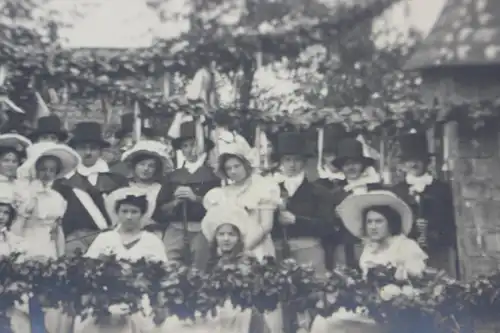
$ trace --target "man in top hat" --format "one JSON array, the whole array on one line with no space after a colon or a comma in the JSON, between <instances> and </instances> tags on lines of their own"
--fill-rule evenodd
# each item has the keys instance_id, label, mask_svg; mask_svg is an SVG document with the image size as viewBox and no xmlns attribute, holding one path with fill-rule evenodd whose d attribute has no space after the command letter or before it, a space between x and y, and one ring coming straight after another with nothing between
<instances>
[{"instance_id":1,"label":"man in top hat","mask_svg":"<svg viewBox=\"0 0 500 333\"><path fill-rule=\"evenodd\" d=\"M456 236L456 226L454 216L454 209L452 193L450 185L440 180L436 179L429 173L428 168L431 160L426 133L415 129L400 137L401 160L404 164L405 179L394 186L393 191L406 200L413 209L416 220L410 236L418 241L420 246L426 251L429 257L429 266L439 269L446 270L448 274L457 277Z\"/></svg>"},{"instance_id":2,"label":"man in top hat","mask_svg":"<svg viewBox=\"0 0 500 333\"><path fill-rule=\"evenodd\" d=\"M45 141L64 143L68 138L68 132L63 128L62 123L60 119L57 115L50 115L48 116L40 117L37 121L37 125L35 129L29 136L30 140L34 143Z\"/></svg>"},{"instance_id":3,"label":"man in top hat","mask_svg":"<svg viewBox=\"0 0 500 333\"><path fill-rule=\"evenodd\" d=\"M95 122L81 122L76 125L68 144L77 151L81 158L81 164L72 172L65 177L64 183L77 190L72 198L68 200L68 208L62 222L63 229L66 237L66 252L71 253L78 249L85 251L100 230L107 229L111 224L104 205L104 196L119 188L127 186L128 182L125 177L110 172L108 165L101 157L102 149L109 147L109 143L103 139L101 125Z\"/></svg>"},{"instance_id":4,"label":"man in top hat","mask_svg":"<svg viewBox=\"0 0 500 333\"><path fill-rule=\"evenodd\" d=\"M307 134L300 132L283 132L278 135L275 152L280 164L281 176L278 182L281 192L282 205L277 209L272 235L276 249L276 254L278 259L294 258L299 264L307 264L312 266L319 277L323 276L326 272L325 252L323 246L323 239L336 231L331 217L333 213L327 191L323 188L314 184L308 180L305 174L305 168L308 158L313 155L312 150L307 141ZM310 322L304 314L300 314L296 323L299 328L307 330ZM291 312L285 315L295 317Z\"/></svg>"},{"instance_id":5,"label":"man in top hat","mask_svg":"<svg viewBox=\"0 0 500 333\"><path fill-rule=\"evenodd\" d=\"M374 168L375 160L364 155L362 143L351 135L346 135L338 144L337 155L331 162L336 169L342 172L344 179L337 182L336 189L332 190L333 199L332 203L335 208L347 197L353 194L360 194L383 188L380 177ZM332 257L334 261L333 265L345 265L352 268L358 268L358 260L361 254L361 243L346 230L339 219L336 224L340 229L334 245L335 249Z\"/></svg>"},{"instance_id":6,"label":"man in top hat","mask_svg":"<svg viewBox=\"0 0 500 333\"><path fill-rule=\"evenodd\" d=\"M201 232L200 224L206 212L202 202L204 195L210 190L221 185L221 181L215 174L212 168L208 165L207 157L214 144L209 138L204 138L204 148L197 145L196 122L189 121L180 124L179 137L172 141L173 149L181 151L184 159L182 166L168 174L158 195L158 205L152 219L165 226L165 230L163 238L169 260L188 261L196 267L201 268L206 264L208 252L208 244Z\"/></svg>"}]
</instances>

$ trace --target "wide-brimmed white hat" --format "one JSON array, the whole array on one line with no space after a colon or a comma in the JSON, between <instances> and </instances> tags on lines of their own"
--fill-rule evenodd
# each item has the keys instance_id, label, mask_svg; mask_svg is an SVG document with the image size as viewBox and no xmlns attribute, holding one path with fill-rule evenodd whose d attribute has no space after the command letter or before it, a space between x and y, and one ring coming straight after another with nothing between
<instances>
[{"instance_id":1,"label":"wide-brimmed white hat","mask_svg":"<svg viewBox=\"0 0 500 333\"><path fill-rule=\"evenodd\" d=\"M145 212L144 217L145 218L144 223L148 222L150 221L146 221L148 217L152 215L152 211L151 210L155 207L154 203L150 202L151 199L145 193L144 189L133 187L128 186L116 190L107 195L104 200L106 212L107 212L112 224L116 226L118 219L116 212L116 203L119 201L124 199L129 196L136 196L134 197L146 196L148 203L147 211Z\"/></svg>"},{"instance_id":2,"label":"wide-brimmed white hat","mask_svg":"<svg viewBox=\"0 0 500 333\"><path fill-rule=\"evenodd\" d=\"M363 238L363 213L369 208L375 206L387 206L392 208L401 216L402 228L402 233L406 235L411 231L413 220L413 214L411 209L406 202L392 192L385 190L375 190L362 194L353 194L344 199L338 206L336 210L346 228L355 236L359 238Z\"/></svg>"},{"instance_id":3,"label":"wide-brimmed white hat","mask_svg":"<svg viewBox=\"0 0 500 333\"><path fill-rule=\"evenodd\" d=\"M12 148L19 152L21 152L25 151L28 147L32 145L32 142L27 138L21 135L13 133L8 133L6 134L0 134L0 148Z\"/></svg>"},{"instance_id":4,"label":"wide-brimmed white hat","mask_svg":"<svg viewBox=\"0 0 500 333\"><path fill-rule=\"evenodd\" d=\"M61 162L61 169L56 178L62 178L77 168L81 161L79 154L73 149L67 145L53 142L39 142L29 147L28 151L28 158L19 169L18 174L26 175L33 179L36 177L36 172L35 167L38 160L43 157L48 156L52 156L58 158Z\"/></svg>"},{"instance_id":5,"label":"wide-brimmed white hat","mask_svg":"<svg viewBox=\"0 0 500 333\"><path fill-rule=\"evenodd\" d=\"M250 231L249 226L255 226L249 215L245 209L235 206L215 206L207 210L207 212L201 223L202 232L208 241L211 242L215 239L215 235L218 229L221 225L228 224L232 225L239 229L243 241L245 241Z\"/></svg>"},{"instance_id":6,"label":"wide-brimmed white hat","mask_svg":"<svg viewBox=\"0 0 500 333\"><path fill-rule=\"evenodd\" d=\"M152 140L143 140L138 142L130 149L126 151L122 154L121 161L128 163L135 157L139 155L147 155L151 156L156 157L160 160L163 165L160 167L163 167L169 158L168 152L169 148L164 144L160 142Z\"/></svg>"}]
</instances>

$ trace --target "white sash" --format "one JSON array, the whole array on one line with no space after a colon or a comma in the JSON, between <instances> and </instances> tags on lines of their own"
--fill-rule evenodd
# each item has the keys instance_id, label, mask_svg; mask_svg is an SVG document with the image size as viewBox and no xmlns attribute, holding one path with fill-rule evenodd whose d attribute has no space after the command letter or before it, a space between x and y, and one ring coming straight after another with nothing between
<instances>
[{"instance_id":1,"label":"white sash","mask_svg":"<svg viewBox=\"0 0 500 333\"><path fill-rule=\"evenodd\" d=\"M109 227L105 218L91 197L88 193L80 189L76 188L72 188L73 192L76 196L82 205L87 211L91 217L93 221L98 227L100 230L104 230Z\"/></svg>"}]
</instances>

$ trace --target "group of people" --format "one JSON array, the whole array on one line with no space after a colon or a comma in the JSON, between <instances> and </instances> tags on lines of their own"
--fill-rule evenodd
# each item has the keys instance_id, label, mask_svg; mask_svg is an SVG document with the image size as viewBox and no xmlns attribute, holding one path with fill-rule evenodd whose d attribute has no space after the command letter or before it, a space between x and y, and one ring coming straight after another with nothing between
<instances>
[{"instance_id":1,"label":"group of people","mask_svg":"<svg viewBox=\"0 0 500 333\"><path fill-rule=\"evenodd\" d=\"M53 115L38 119L38 128L28 137L12 133L0 134L0 197L1 255L21 251L23 258L40 260L73 255L79 251L92 258L111 254L130 260L142 259L164 262L176 261L207 271L217 266L253 257L260 260L269 255L279 260L292 258L300 264L312 265L319 279L336 266L343 265L367 271L373 265L390 263L396 265L400 274L419 275L428 266L445 270L451 275L456 275L454 208L449 185L433 177L428 171L430 156L425 135L411 132L401 138L400 145L406 172L405 180L393 186L384 185L376 169L375 160L364 155L363 144L339 125L326 128L318 171L319 179L310 180L306 174L307 161L315 154L303 132L283 132L270 139L266 151L270 162L264 170L257 162L255 152L241 136L227 128L216 135L207 135L195 120L180 123L177 136L170 141L178 156L173 156L166 144L147 136L132 145L125 145L119 162L109 165L102 157L103 151L111 145L104 139L100 124L93 122L78 123L70 134L62 127L60 119ZM99 324L92 318L69 318L56 309L39 309L43 315L35 316L36 307L19 304L10 313L15 332L29 332L34 326L33 318L40 317L47 332L109 332L112 326L114 332L208 332L307 332L350 331L345 322L367 325L369 331L376 330L376 325L362 314L341 311L330 318L315 317L312 313L288 313L285 305L272 312L260 314L255 311L239 312L226 305L216 316L195 322L183 321L167 316L162 324L156 326L148 314L126 315L127 310L117 304L109 311L119 319ZM124 128L119 133L123 143L133 132Z\"/></svg>"}]
</instances>

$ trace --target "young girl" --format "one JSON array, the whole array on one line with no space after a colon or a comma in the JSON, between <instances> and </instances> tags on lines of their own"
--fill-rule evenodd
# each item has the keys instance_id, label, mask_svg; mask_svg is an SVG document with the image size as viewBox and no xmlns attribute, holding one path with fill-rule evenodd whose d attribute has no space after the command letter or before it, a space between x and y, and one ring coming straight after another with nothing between
<instances>
[{"instance_id":1,"label":"young girl","mask_svg":"<svg viewBox=\"0 0 500 333\"><path fill-rule=\"evenodd\" d=\"M148 209L148 201L145 195L133 188L129 187L121 189L121 195L113 195L114 202L112 206L117 219L117 226L113 229L99 235L94 241L86 254L87 257L96 258L103 256L116 255L118 259L126 259L134 261L144 258L153 261L167 262L167 259L162 241L152 233L143 230L143 218ZM77 318L74 333L100 333L117 332L124 333L147 332L153 329L153 323L151 313L127 315L128 306L123 304L113 304L109 309L111 315L109 322L97 324L92 316L85 320ZM148 297L144 296L142 305L146 309L150 309Z\"/></svg>"},{"instance_id":2,"label":"young girl","mask_svg":"<svg viewBox=\"0 0 500 333\"><path fill-rule=\"evenodd\" d=\"M209 272L219 266L238 263L247 260L249 255L244 252L245 244L251 233L251 219L245 210L237 207L218 206L208 210L202 222L202 231L204 235L210 243L210 260L207 266ZM218 308L216 316L197 320L194 324L186 321L180 321L174 317L169 317L162 326L160 332L177 332L192 333L196 332L219 333L232 333L269 332L267 325L262 315L256 311L250 309L242 311L234 308L229 300L222 307Z\"/></svg>"}]
</instances>

